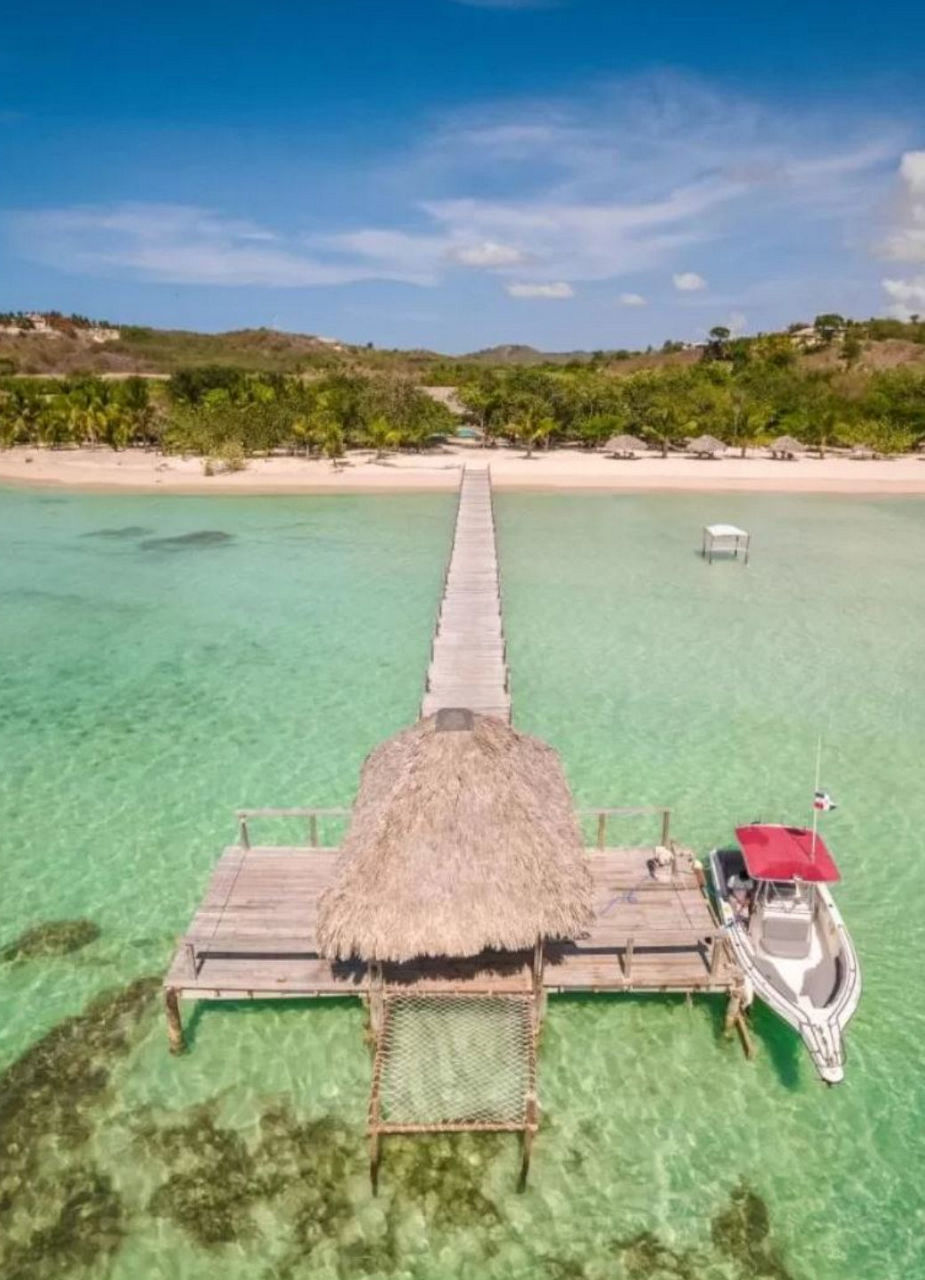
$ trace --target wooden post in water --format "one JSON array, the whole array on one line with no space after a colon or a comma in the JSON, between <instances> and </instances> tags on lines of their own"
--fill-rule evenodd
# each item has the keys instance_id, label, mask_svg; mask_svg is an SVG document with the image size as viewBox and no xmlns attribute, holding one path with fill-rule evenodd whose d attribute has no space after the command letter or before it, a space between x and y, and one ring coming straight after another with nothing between
<instances>
[{"instance_id":1,"label":"wooden post in water","mask_svg":"<svg viewBox=\"0 0 925 1280\"><path fill-rule=\"evenodd\" d=\"M630 936L627 940L624 956L624 977L628 984L631 978L634 949L634 937Z\"/></svg>"},{"instance_id":2,"label":"wooden post in water","mask_svg":"<svg viewBox=\"0 0 925 1280\"><path fill-rule=\"evenodd\" d=\"M606 812L602 811L598 813L597 836L597 846L599 850L604 850L606 838L606 825L607 817Z\"/></svg>"},{"instance_id":3,"label":"wooden post in water","mask_svg":"<svg viewBox=\"0 0 925 1280\"><path fill-rule=\"evenodd\" d=\"M722 942L720 935L713 936L710 963L710 973L711 979L715 979L718 971L721 958Z\"/></svg>"},{"instance_id":4,"label":"wooden post in water","mask_svg":"<svg viewBox=\"0 0 925 1280\"><path fill-rule=\"evenodd\" d=\"M736 1018L739 1012L741 1001L741 996L738 988L733 988L730 994L724 1021L724 1034L728 1037L733 1030Z\"/></svg>"},{"instance_id":5,"label":"wooden post in water","mask_svg":"<svg viewBox=\"0 0 925 1280\"><path fill-rule=\"evenodd\" d=\"M537 1121L537 1100L536 1093L531 1091L527 1094L526 1101L525 1127L523 1137L522 1163L517 1188L518 1192L523 1192L526 1188Z\"/></svg>"},{"instance_id":6,"label":"wooden post in water","mask_svg":"<svg viewBox=\"0 0 925 1280\"><path fill-rule=\"evenodd\" d=\"M734 1030L738 1033L743 1049L748 1059L754 1058L755 1048L744 1014L745 1005L741 986L735 986L731 992L725 1018L724 1031L727 1036L731 1035Z\"/></svg>"},{"instance_id":7,"label":"wooden post in water","mask_svg":"<svg viewBox=\"0 0 925 1280\"><path fill-rule=\"evenodd\" d=\"M173 988L166 988L165 993L165 1005L170 1053L176 1055L181 1054L186 1049L179 1006L179 998L177 990Z\"/></svg>"},{"instance_id":8,"label":"wooden post in water","mask_svg":"<svg viewBox=\"0 0 925 1280\"><path fill-rule=\"evenodd\" d=\"M736 1027L746 1056L750 1061L755 1055L755 1046L748 1025L745 1015L744 1009L741 1009L736 1020Z\"/></svg>"}]
</instances>

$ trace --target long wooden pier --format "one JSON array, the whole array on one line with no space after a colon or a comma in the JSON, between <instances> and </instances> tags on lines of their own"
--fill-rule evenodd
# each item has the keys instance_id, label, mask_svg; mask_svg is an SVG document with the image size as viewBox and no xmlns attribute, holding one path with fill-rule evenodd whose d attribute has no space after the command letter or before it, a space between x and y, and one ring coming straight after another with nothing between
<instances>
[{"instance_id":1,"label":"long wooden pier","mask_svg":"<svg viewBox=\"0 0 925 1280\"><path fill-rule=\"evenodd\" d=\"M179 999L297 998L354 995L373 1000L374 989L404 990L411 993L526 994L581 992L709 992L730 994L730 1011L747 1043L739 1009L740 976L702 888L702 876L691 856L670 839L668 809L601 809L582 812L582 820L594 827L596 844L587 853L593 879L594 919L586 935L565 943L546 942L541 951L448 961L421 959L397 966L333 962L320 956L315 935L320 895L333 881L339 851L319 839L332 819L348 820L349 810L300 809L240 811L238 842L223 850L204 897L176 951L164 983L171 1046L182 1048ZM489 469L465 468L461 481L455 530L420 711L424 717L446 708L462 708L511 721L511 704ZM304 818L308 830L305 846L252 844L251 819ZM661 827L651 846L616 847L608 842L611 819L648 814L661 817Z\"/></svg>"},{"instance_id":2,"label":"long wooden pier","mask_svg":"<svg viewBox=\"0 0 925 1280\"><path fill-rule=\"evenodd\" d=\"M447 570L421 708L422 718L444 708L463 708L511 721L511 702L502 619L500 586L490 474L489 469L465 466L462 477L453 545Z\"/></svg>"}]
</instances>

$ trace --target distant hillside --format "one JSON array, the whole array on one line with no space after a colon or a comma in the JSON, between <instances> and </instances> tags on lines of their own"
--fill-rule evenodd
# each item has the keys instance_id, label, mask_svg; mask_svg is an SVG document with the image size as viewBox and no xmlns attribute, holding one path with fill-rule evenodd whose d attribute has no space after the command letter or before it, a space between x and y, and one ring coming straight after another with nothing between
<instances>
[{"instance_id":1,"label":"distant hillside","mask_svg":"<svg viewBox=\"0 0 925 1280\"><path fill-rule=\"evenodd\" d=\"M248 329L212 334L129 325L119 326L115 340L102 340L108 330L93 328L80 317L59 317L41 332L0 326L0 373L49 374L92 373L166 375L181 367L224 364L252 372L293 374L361 370L388 370L410 375L427 384L453 385L477 368L562 367L586 364L624 375L641 369L691 365L701 358L701 350L681 343L666 343L662 349L545 352L524 344L502 344L454 357L426 349L402 350L353 345L317 335L289 333L271 329ZM835 369L844 358L844 333L850 333L859 347L851 363L861 372L925 363L925 324L883 320L854 323L827 344L804 343L796 347L800 362L809 368ZM814 330L806 327L794 335L795 339ZM790 334L780 334L777 340L790 342Z\"/></svg>"}]
</instances>

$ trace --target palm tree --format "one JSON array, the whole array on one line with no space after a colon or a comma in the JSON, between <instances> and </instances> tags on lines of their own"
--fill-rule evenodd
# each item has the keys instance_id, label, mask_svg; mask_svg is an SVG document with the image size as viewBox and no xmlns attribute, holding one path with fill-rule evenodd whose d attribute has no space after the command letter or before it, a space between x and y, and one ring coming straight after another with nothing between
<instances>
[{"instance_id":1,"label":"palm tree","mask_svg":"<svg viewBox=\"0 0 925 1280\"><path fill-rule=\"evenodd\" d=\"M748 446L754 444L773 418L773 410L765 402L752 398L746 391L736 386L731 393L729 415L729 429L730 441L741 448L741 457L746 457Z\"/></svg>"},{"instance_id":2,"label":"palm tree","mask_svg":"<svg viewBox=\"0 0 925 1280\"><path fill-rule=\"evenodd\" d=\"M525 458L531 458L535 447L541 442L548 439L556 427L555 419L544 413L545 404L538 396L524 395L519 397L514 419L511 424L514 435L526 448Z\"/></svg>"},{"instance_id":3,"label":"palm tree","mask_svg":"<svg viewBox=\"0 0 925 1280\"><path fill-rule=\"evenodd\" d=\"M368 441L375 450L375 460L379 460L384 457L387 450L397 446L399 439L398 433L383 415L377 415L367 424L365 433Z\"/></svg>"}]
</instances>

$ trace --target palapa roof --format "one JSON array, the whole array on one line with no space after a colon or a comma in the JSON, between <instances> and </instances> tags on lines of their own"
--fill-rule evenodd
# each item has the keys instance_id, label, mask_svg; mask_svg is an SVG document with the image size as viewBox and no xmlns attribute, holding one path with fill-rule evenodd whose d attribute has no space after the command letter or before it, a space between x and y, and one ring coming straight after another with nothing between
<instances>
[{"instance_id":1,"label":"palapa roof","mask_svg":"<svg viewBox=\"0 0 925 1280\"><path fill-rule=\"evenodd\" d=\"M774 440L770 446L772 452L796 452L801 451L805 448L804 444L792 436L786 435L782 435Z\"/></svg>"},{"instance_id":2,"label":"palapa roof","mask_svg":"<svg viewBox=\"0 0 925 1280\"><path fill-rule=\"evenodd\" d=\"M705 434L688 441L687 447L690 452L701 454L723 452L726 447L724 443L711 435Z\"/></svg>"},{"instance_id":3,"label":"palapa roof","mask_svg":"<svg viewBox=\"0 0 925 1280\"><path fill-rule=\"evenodd\" d=\"M606 443L604 447L605 452L612 453L628 453L646 449L645 443L639 439L629 434L612 436Z\"/></svg>"},{"instance_id":4,"label":"palapa roof","mask_svg":"<svg viewBox=\"0 0 925 1280\"><path fill-rule=\"evenodd\" d=\"M501 720L464 711L443 710L381 744L367 757L334 882L320 899L317 930L320 951L327 957L399 962L422 956L468 957L489 950L513 951L532 947L538 937L571 938L591 924L591 881L577 818L558 754L541 740L519 733Z\"/></svg>"}]
</instances>

